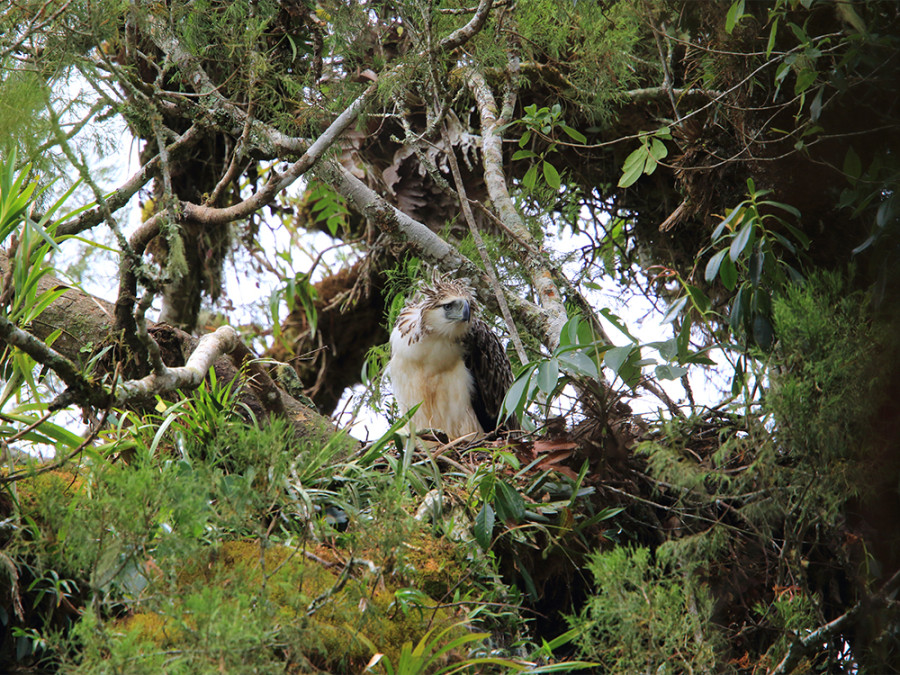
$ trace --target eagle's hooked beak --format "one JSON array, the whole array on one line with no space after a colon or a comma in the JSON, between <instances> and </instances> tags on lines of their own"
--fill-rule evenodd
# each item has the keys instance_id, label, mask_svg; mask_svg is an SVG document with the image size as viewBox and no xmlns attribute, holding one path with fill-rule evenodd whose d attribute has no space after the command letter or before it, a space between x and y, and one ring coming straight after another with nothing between
<instances>
[{"instance_id":1,"label":"eagle's hooked beak","mask_svg":"<svg viewBox=\"0 0 900 675\"><path fill-rule=\"evenodd\" d=\"M468 322L470 318L470 305L465 299L456 299L444 305L445 316L450 320Z\"/></svg>"}]
</instances>

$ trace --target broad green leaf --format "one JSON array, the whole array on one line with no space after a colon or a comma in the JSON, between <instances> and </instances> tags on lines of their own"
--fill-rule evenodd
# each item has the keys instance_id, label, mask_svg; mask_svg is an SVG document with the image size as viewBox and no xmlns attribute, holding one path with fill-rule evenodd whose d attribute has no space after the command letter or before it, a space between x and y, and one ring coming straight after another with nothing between
<instances>
[{"instance_id":1,"label":"broad green leaf","mask_svg":"<svg viewBox=\"0 0 900 675\"><path fill-rule=\"evenodd\" d=\"M775 207L784 211L799 219L801 216L801 212L797 208L792 205L772 200L763 200L758 203L761 205L767 205Z\"/></svg>"},{"instance_id":2,"label":"broad green leaf","mask_svg":"<svg viewBox=\"0 0 900 675\"><path fill-rule=\"evenodd\" d=\"M795 95L798 95L806 91L816 80L818 76L818 72L812 68L805 68L798 73L795 84L794 91Z\"/></svg>"},{"instance_id":3,"label":"broad green leaf","mask_svg":"<svg viewBox=\"0 0 900 675\"><path fill-rule=\"evenodd\" d=\"M523 520L525 513L525 502L521 495L511 486L501 480L497 482L494 501L497 514L503 522L509 525L517 524Z\"/></svg>"},{"instance_id":4,"label":"broad green leaf","mask_svg":"<svg viewBox=\"0 0 900 675\"><path fill-rule=\"evenodd\" d=\"M530 150L524 149L520 149L514 153L511 159L512 161L516 161L521 159L532 158L537 157L537 154Z\"/></svg>"},{"instance_id":5,"label":"broad green leaf","mask_svg":"<svg viewBox=\"0 0 900 675\"><path fill-rule=\"evenodd\" d=\"M504 399L503 408L506 413L521 416L526 404L525 402L528 389L532 374L535 368L535 364L529 364L518 376L510 387Z\"/></svg>"},{"instance_id":6,"label":"broad green leaf","mask_svg":"<svg viewBox=\"0 0 900 675\"><path fill-rule=\"evenodd\" d=\"M600 379L600 375L598 371L596 362L588 356L582 351L565 352L558 355L558 361L566 371L571 372L579 376Z\"/></svg>"},{"instance_id":7,"label":"broad green leaf","mask_svg":"<svg viewBox=\"0 0 900 675\"><path fill-rule=\"evenodd\" d=\"M527 171L522 180L523 185L526 189L531 190L534 188L536 182L537 176L537 167L533 165Z\"/></svg>"},{"instance_id":8,"label":"broad green leaf","mask_svg":"<svg viewBox=\"0 0 900 675\"><path fill-rule=\"evenodd\" d=\"M705 293L699 288L690 284L685 284L685 289L690 297L692 303L695 309L702 314L705 314L710 310L711 302Z\"/></svg>"},{"instance_id":9,"label":"broad green leaf","mask_svg":"<svg viewBox=\"0 0 900 675\"><path fill-rule=\"evenodd\" d=\"M777 16L773 21L770 32L767 44L766 52L766 56L767 60L770 56L774 46L777 33L779 19Z\"/></svg>"},{"instance_id":10,"label":"broad green leaf","mask_svg":"<svg viewBox=\"0 0 900 675\"><path fill-rule=\"evenodd\" d=\"M620 347L614 347L608 350L604 356L604 363L613 373L618 374L623 365L626 361L634 348L633 344Z\"/></svg>"},{"instance_id":11,"label":"broad green leaf","mask_svg":"<svg viewBox=\"0 0 900 675\"><path fill-rule=\"evenodd\" d=\"M653 138L650 145L650 155L656 160L660 160L666 157L668 153L668 150L665 144L658 138Z\"/></svg>"},{"instance_id":12,"label":"broad green leaf","mask_svg":"<svg viewBox=\"0 0 900 675\"><path fill-rule=\"evenodd\" d=\"M599 313L617 329L634 343L638 342L637 338L631 334L627 327L618 315L608 308L600 308Z\"/></svg>"},{"instance_id":13,"label":"broad green leaf","mask_svg":"<svg viewBox=\"0 0 900 675\"><path fill-rule=\"evenodd\" d=\"M843 20L851 25L860 33L865 34L867 31L865 23L850 2L835 2L835 10Z\"/></svg>"},{"instance_id":14,"label":"broad green leaf","mask_svg":"<svg viewBox=\"0 0 900 675\"><path fill-rule=\"evenodd\" d=\"M581 316L576 314L568 320L561 331L560 338L560 347L566 347L570 345L578 344L578 326L581 321Z\"/></svg>"},{"instance_id":15,"label":"broad green leaf","mask_svg":"<svg viewBox=\"0 0 900 675\"><path fill-rule=\"evenodd\" d=\"M847 177L851 184L855 184L862 174L862 167L860 157L851 145L848 149L843 162L843 172Z\"/></svg>"},{"instance_id":16,"label":"broad green leaf","mask_svg":"<svg viewBox=\"0 0 900 675\"><path fill-rule=\"evenodd\" d=\"M747 309L747 296L745 287L741 287L733 300L729 320L729 324L733 333L737 333L740 328L743 324Z\"/></svg>"},{"instance_id":17,"label":"broad green leaf","mask_svg":"<svg viewBox=\"0 0 900 675\"><path fill-rule=\"evenodd\" d=\"M770 350L774 342L774 329L768 318L763 314L755 314L752 327L754 340L759 347L766 351Z\"/></svg>"},{"instance_id":18,"label":"broad green leaf","mask_svg":"<svg viewBox=\"0 0 900 675\"><path fill-rule=\"evenodd\" d=\"M728 253L728 249L722 249L712 256L706 267L704 277L708 283L712 283L715 279L720 269L720 267L724 258Z\"/></svg>"},{"instance_id":19,"label":"broad green leaf","mask_svg":"<svg viewBox=\"0 0 900 675\"><path fill-rule=\"evenodd\" d=\"M712 242L718 240L732 221L738 223L742 220L745 209L745 203L742 203L730 211L726 217L722 221L715 229L712 235Z\"/></svg>"},{"instance_id":20,"label":"broad green leaf","mask_svg":"<svg viewBox=\"0 0 900 675\"><path fill-rule=\"evenodd\" d=\"M793 243L788 239L779 233L775 232L770 232L770 235L783 246L787 250L792 253L796 253L796 248Z\"/></svg>"},{"instance_id":21,"label":"broad green leaf","mask_svg":"<svg viewBox=\"0 0 900 675\"><path fill-rule=\"evenodd\" d=\"M810 38L804 28L793 22L789 22L788 26L794 34L800 44L806 44L810 42ZM813 0L808 0L809 4L805 4L807 0L801 0L801 4L808 8Z\"/></svg>"},{"instance_id":22,"label":"broad green leaf","mask_svg":"<svg viewBox=\"0 0 900 675\"><path fill-rule=\"evenodd\" d=\"M618 182L618 187L627 187L636 182L644 172L646 161L648 156L646 146L642 145L630 154L625 160L623 167L623 173Z\"/></svg>"},{"instance_id":23,"label":"broad green leaf","mask_svg":"<svg viewBox=\"0 0 900 675\"><path fill-rule=\"evenodd\" d=\"M667 361L675 360L678 355L679 350L676 338L672 338L668 340L648 343L646 346L657 350L662 358Z\"/></svg>"},{"instance_id":24,"label":"broad green leaf","mask_svg":"<svg viewBox=\"0 0 900 675\"><path fill-rule=\"evenodd\" d=\"M677 346L677 356L679 360L683 360L690 355L690 345L692 321L690 313L685 318L677 335L674 339Z\"/></svg>"},{"instance_id":25,"label":"broad green leaf","mask_svg":"<svg viewBox=\"0 0 900 675\"><path fill-rule=\"evenodd\" d=\"M543 163L543 172L544 178L549 186L555 189L559 189L561 182L560 176L556 168L551 164L545 160Z\"/></svg>"},{"instance_id":26,"label":"broad green leaf","mask_svg":"<svg viewBox=\"0 0 900 675\"><path fill-rule=\"evenodd\" d=\"M473 533L476 540L483 550L487 551L490 547L492 541L495 518L494 511L489 502L484 502L481 509L476 516L473 529Z\"/></svg>"},{"instance_id":27,"label":"broad green leaf","mask_svg":"<svg viewBox=\"0 0 900 675\"><path fill-rule=\"evenodd\" d=\"M560 128L573 139L580 143L585 144L587 141L586 137L580 132L573 128L563 123Z\"/></svg>"},{"instance_id":28,"label":"broad green leaf","mask_svg":"<svg viewBox=\"0 0 900 675\"><path fill-rule=\"evenodd\" d=\"M820 118L823 107L823 103L824 87L819 87L816 95L810 105L810 120L816 123Z\"/></svg>"},{"instance_id":29,"label":"broad green leaf","mask_svg":"<svg viewBox=\"0 0 900 675\"><path fill-rule=\"evenodd\" d=\"M559 374L559 364L555 357L541 362L538 371L537 383L539 388L543 393L548 394L552 393L556 387Z\"/></svg>"},{"instance_id":30,"label":"broad green leaf","mask_svg":"<svg viewBox=\"0 0 900 675\"><path fill-rule=\"evenodd\" d=\"M805 279L801 272L797 270L789 264L785 263L784 264L787 269L792 282L798 284L803 284L805 281ZM855 254L855 248L854 251Z\"/></svg>"},{"instance_id":31,"label":"broad green leaf","mask_svg":"<svg viewBox=\"0 0 900 675\"><path fill-rule=\"evenodd\" d=\"M661 380L675 380L687 374L688 369L684 367L667 364L662 364L664 365L657 366L655 370L655 376Z\"/></svg>"},{"instance_id":32,"label":"broad green leaf","mask_svg":"<svg viewBox=\"0 0 900 675\"><path fill-rule=\"evenodd\" d=\"M669 307L661 320L661 324L665 324L674 320L680 313L686 305L688 301L688 296L684 295L674 301Z\"/></svg>"},{"instance_id":33,"label":"broad green leaf","mask_svg":"<svg viewBox=\"0 0 900 675\"><path fill-rule=\"evenodd\" d=\"M736 0L729 9L726 16L725 30L730 35L733 31L736 25L744 15L745 5L745 0Z\"/></svg>"},{"instance_id":34,"label":"broad green leaf","mask_svg":"<svg viewBox=\"0 0 900 675\"><path fill-rule=\"evenodd\" d=\"M765 251L754 250L750 257L748 267L750 281L754 288L759 286L763 273L766 258Z\"/></svg>"},{"instance_id":35,"label":"broad green leaf","mask_svg":"<svg viewBox=\"0 0 900 675\"><path fill-rule=\"evenodd\" d=\"M729 256L732 261L736 261L742 254L751 242L755 227L755 222L751 220L744 225L744 226L736 235L731 244Z\"/></svg>"}]
</instances>

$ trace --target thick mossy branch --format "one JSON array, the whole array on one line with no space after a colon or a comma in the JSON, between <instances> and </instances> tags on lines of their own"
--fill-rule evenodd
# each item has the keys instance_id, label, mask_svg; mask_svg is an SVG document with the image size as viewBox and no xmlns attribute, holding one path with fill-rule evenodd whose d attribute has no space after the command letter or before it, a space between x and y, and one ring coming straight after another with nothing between
<instances>
[{"instance_id":1,"label":"thick mossy branch","mask_svg":"<svg viewBox=\"0 0 900 675\"><path fill-rule=\"evenodd\" d=\"M96 407L103 407L109 404L109 394L100 387L94 385L85 378L76 364L50 347L41 340L16 326L4 317L0 315L0 340L13 347L20 349L37 362L48 367L59 376L72 392L72 397L89 406ZM65 402L51 407L51 409L65 407Z\"/></svg>"}]
</instances>

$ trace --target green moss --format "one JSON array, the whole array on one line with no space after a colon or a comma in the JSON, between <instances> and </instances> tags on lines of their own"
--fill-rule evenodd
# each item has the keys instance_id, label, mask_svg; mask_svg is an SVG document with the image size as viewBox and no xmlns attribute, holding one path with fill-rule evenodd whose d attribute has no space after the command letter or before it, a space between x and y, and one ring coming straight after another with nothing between
<instances>
[{"instance_id":1,"label":"green moss","mask_svg":"<svg viewBox=\"0 0 900 675\"><path fill-rule=\"evenodd\" d=\"M420 639L431 628L453 626L454 620L449 612L425 605L420 612L399 612L394 605L394 588L375 575L346 575L341 568L329 568L308 558L303 551L282 546L261 547L257 541L229 541L206 559L189 566L178 575L177 587L164 592L167 602L119 621L106 635L115 642L125 636L153 646L152 651L175 649L201 654L210 663L252 653L257 661L274 664L286 650L297 660L323 668L360 670L374 653L381 652L396 660L405 641ZM217 636L214 644L209 641L210 635Z\"/></svg>"},{"instance_id":2,"label":"green moss","mask_svg":"<svg viewBox=\"0 0 900 675\"><path fill-rule=\"evenodd\" d=\"M446 538L433 536L423 533L412 537L407 547L405 558L408 567L416 578L416 586L431 597L440 599L451 593L464 575L465 571L458 558L459 547Z\"/></svg>"}]
</instances>

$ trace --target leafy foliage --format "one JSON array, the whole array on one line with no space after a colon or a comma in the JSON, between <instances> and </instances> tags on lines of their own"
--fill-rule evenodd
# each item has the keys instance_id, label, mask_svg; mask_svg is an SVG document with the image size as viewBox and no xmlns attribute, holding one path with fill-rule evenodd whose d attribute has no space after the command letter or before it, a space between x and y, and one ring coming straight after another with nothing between
<instances>
[{"instance_id":1,"label":"leafy foliage","mask_svg":"<svg viewBox=\"0 0 900 675\"><path fill-rule=\"evenodd\" d=\"M683 672L698 668L715 669L715 642L709 638L711 601L703 587L654 561L647 548L630 548L623 546L607 552L596 552L587 565L596 580L597 592L589 601L580 615L571 617L570 622L579 635L578 643L582 653L612 672Z\"/></svg>"}]
</instances>

